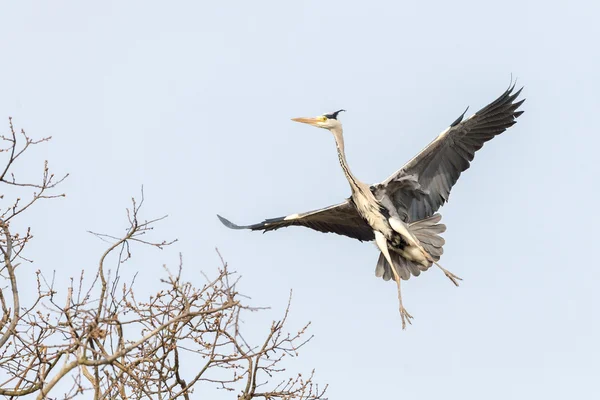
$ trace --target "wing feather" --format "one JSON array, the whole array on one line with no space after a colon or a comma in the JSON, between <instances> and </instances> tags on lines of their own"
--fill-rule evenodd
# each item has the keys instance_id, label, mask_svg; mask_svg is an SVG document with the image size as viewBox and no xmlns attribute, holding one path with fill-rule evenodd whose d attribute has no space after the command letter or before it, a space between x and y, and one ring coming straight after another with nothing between
<instances>
[{"instance_id":1,"label":"wing feather","mask_svg":"<svg viewBox=\"0 0 600 400\"><path fill-rule=\"evenodd\" d=\"M316 210L298 214L294 214L284 217L268 219L260 223L250 225L242 226L237 225L222 217L217 215L221 222L226 226L232 229L240 229L261 230L265 232L289 226L303 226L321 232L329 232L350 237L363 241L369 241L374 240L374 235L372 229L360 216L353 203L349 199L344 202L339 204Z\"/></svg>"},{"instance_id":2,"label":"wing feather","mask_svg":"<svg viewBox=\"0 0 600 400\"><path fill-rule=\"evenodd\" d=\"M379 185L374 186L375 192L384 191L397 208L399 215L405 216L408 221L414 221L432 216L448 199L450 192L462 172L468 169L475 156L475 152L482 148L485 143L515 124L517 119L524 111L516 111L525 100L515 101L521 93L522 88L514 92L515 85L511 84L502 95L467 119L463 120L464 113L424 149L399 170ZM411 185L407 184L407 176L411 177Z\"/></svg>"}]
</instances>

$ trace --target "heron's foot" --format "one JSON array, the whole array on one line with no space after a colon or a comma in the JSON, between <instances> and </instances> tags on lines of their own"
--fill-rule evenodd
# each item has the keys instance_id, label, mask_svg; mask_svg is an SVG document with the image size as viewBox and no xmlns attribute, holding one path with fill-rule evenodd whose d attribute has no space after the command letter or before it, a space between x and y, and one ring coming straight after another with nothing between
<instances>
[{"instance_id":1,"label":"heron's foot","mask_svg":"<svg viewBox=\"0 0 600 400\"><path fill-rule=\"evenodd\" d=\"M450 272L451 271L444 270L445 275L457 286L459 286L459 285L458 281L462 281L462 278L459 277Z\"/></svg>"},{"instance_id":2,"label":"heron's foot","mask_svg":"<svg viewBox=\"0 0 600 400\"><path fill-rule=\"evenodd\" d=\"M447 278L448 277L458 288L459 284L458 281L462 281L462 279L444 268L436 262L435 261L435 265L443 271Z\"/></svg>"},{"instance_id":3,"label":"heron's foot","mask_svg":"<svg viewBox=\"0 0 600 400\"><path fill-rule=\"evenodd\" d=\"M411 320L413 319L413 318L402 305L401 303L399 309L400 313L402 322L402 329L404 330L406 327L406 322L408 322L411 326L412 324Z\"/></svg>"}]
</instances>

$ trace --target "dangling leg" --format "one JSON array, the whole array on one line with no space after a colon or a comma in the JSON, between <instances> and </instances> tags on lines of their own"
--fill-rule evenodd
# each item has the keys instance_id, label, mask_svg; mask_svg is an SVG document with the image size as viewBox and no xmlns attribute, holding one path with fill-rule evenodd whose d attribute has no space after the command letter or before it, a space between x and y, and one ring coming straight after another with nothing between
<instances>
[{"instance_id":1,"label":"dangling leg","mask_svg":"<svg viewBox=\"0 0 600 400\"><path fill-rule=\"evenodd\" d=\"M390 255L385 236L381 233L377 231L374 231L377 245L389 264L391 268L394 278L397 284L398 292L399 306L399 310L401 315L402 325L402 329L405 329L406 325L406 321L410 324L412 324L411 320L413 318L406 310L403 306L402 302L401 289L401 278L397 272Z\"/></svg>"}]
</instances>

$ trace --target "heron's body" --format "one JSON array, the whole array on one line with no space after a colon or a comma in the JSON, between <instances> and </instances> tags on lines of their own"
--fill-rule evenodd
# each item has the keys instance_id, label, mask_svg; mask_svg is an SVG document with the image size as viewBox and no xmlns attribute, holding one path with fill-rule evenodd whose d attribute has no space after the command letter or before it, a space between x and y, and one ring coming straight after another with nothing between
<instances>
[{"instance_id":1,"label":"heron's body","mask_svg":"<svg viewBox=\"0 0 600 400\"><path fill-rule=\"evenodd\" d=\"M375 196L368 185L359 183L356 191L353 187L351 198L352 205L356 208L357 212L362 218L372 229L374 233L377 232L381 233L385 239L390 250L395 252L410 260L421 262L425 262L425 258L420 253L416 247L409 244L407 238L402 229L394 230L391 225L392 214L396 210L386 208ZM409 229L395 215L397 223L401 224L408 233Z\"/></svg>"},{"instance_id":2,"label":"heron's body","mask_svg":"<svg viewBox=\"0 0 600 400\"><path fill-rule=\"evenodd\" d=\"M296 121L327 129L333 134L341 167L351 188L351 197L342 203L314 211L266 220L262 223L246 226L238 226L219 216L224 225L234 229L247 229L268 231L291 225L305 226L323 232L333 232L364 241L374 240L381 252L376 268L376 275L386 280L393 279L397 283L403 327L406 319L410 322L411 317L402 305L400 282L419 275L435 263L455 285L460 278L443 268L437 263L443 252L444 239L439 236L447 227L439 223L441 216L435 211L447 201L450 191L462 172L468 168L476 153L485 143L511 126L523 111L516 111L523 101L514 102L520 92L512 93L515 86L511 86L502 96L470 117L463 121L464 113L422 151L399 170L380 184L370 185L363 183L353 175L346 160L342 127L336 117L340 111L314 118L295 118Z\"/></svg>"},{"instance_id":3,"label":"heron's body","mask_svg":"<svg viewBox=\"0 0 600 400\"><path fill-rule=\"evenodd\" d=\"M390 250L409 261L413 261L427 268L431 265L425 253L419 247L409 229L404 222L400 220L394 207L387 208L376 198L371 186L363 183L352 174L346 160L342 129L341 124L330 129L333 134L338 154L340 165L350 185L352 193L350 200L359 215L371 228L376 238L381 234L381 239L375 241L382 251L382 255L387 258L388 263L391 264L390 256L386 256L385 250ZM392 204L385 192L381 192L382 200L385 199L387 204Z\"/></svg>"},{"instance_id":4,"label":"heron's body","mask_svg":"<svg viewBox=\"0 0 600 400\"><path fill-rule=\"evenodd\" d=\"M392 240L393 232L388 220L385 215L387 210L375 198L367 187L365 191L353 192L351 197L352 202L358 213L373 230L380 232L389 240Z\"/></svg>"}]
</instances>

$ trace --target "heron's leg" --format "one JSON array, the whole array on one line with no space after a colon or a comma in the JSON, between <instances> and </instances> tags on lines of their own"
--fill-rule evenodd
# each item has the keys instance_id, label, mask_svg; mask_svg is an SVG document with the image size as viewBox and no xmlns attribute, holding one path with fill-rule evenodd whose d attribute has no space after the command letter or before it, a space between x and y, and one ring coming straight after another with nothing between
<instances>
[{"instance_id":1,"label":"heron's leg","mask_svg":"<svg viewBox=\"0 0 600 400\"><path fill-rule=\"evenodd\" d=\"M459 286L458 280L462 280L463 279L455 275L441 266L441 265L434 261L433 262L434 264L443 271L446 276L457 286Z\"/></svg>"},{"instance_id":2,"label":"heron's leg","mask_svg":"<svg viewBox=\"0 0 600 400\"><path fill-rule=\"evenodd\" d=\"M378 247L386 259L389 264L397 284L398 292L399 306L399 310L401 315L402 325L402 329L405 329L406 325L406 321L410 324L412 324L411 319L414 319L407 311L403 306L401 292L401 278L398 273L391 258L387 244L387 240L381 232L375 231L375 235L376 243Z\"/></svg>"},{"instance_id":3,"label":"heron's leg","mask_svg":"<svg viewBox=\"0 0 600 400\"><path fill-rule=\"evenodd\" d=\"M397 284L398 292L399 306L399 310L401 315L402 325L402 329L405 329L407 322L412 325L411 319L414 319L403 306L402 298L401 293L401 278L397 272L392 264L391 268L394 275L394 278Z\"/></svg>"}]
</instances>

